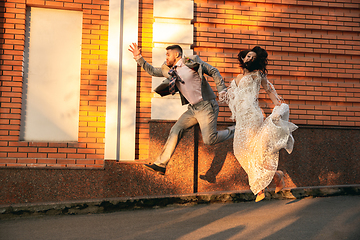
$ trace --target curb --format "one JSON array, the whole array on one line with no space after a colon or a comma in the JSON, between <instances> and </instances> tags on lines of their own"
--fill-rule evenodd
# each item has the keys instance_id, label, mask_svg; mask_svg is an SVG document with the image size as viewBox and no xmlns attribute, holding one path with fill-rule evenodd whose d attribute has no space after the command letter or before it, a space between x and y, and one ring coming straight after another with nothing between
<instances>
[{"instance_id":1,"label":"curb","mask_svg":"<svg viewBox=\"0 0 360 240\"><path fill-rule=\"evenodd\" d=\"M148 197L124 198L111 198L97 199L81 200L61 202L39 203L33 203L6 205L0 205L0 219L28 216L57 215L67 215L88 214L105 213L128 210L157 208L169 206L184 206L200 204L225 203L237 203L241 202L254 201L255 197L250 190L246 191L216 192L179 195L172 195ZM336 186L328 186L288 188L276 194L272 191L267 191L265 200L276 199L300 199L308 197L325 197L345 195L360 195L360 185L340 185Z\"/></svg>"}]
</instances>

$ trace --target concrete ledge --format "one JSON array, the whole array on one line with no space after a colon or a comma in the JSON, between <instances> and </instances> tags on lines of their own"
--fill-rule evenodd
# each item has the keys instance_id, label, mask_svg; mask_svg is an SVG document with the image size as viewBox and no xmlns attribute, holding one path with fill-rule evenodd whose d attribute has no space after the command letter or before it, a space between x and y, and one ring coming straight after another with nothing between
<instances>
[{"instance_id":1,"label":"concrete ledge","mask_svg":"<svg viewBox=\"0 0 360 240\"><path fill-rule=\"evenodd\" d=\"M24 216L55 215L66 215L85 214L104 213L118 211L151 208L157 208L174 205L191 205L200 204L223 203L231 203L251 201L255 201L255 196L249 191L241 191L237 192L217 192L182 195L174 195L150 197L124 198L114 198L90 200L83 200L62 202L27 204L0 205L0 219ZM344 195L360 195L360 185L342 185L338 186L300 187L302 188L284 189L282 192L275 194L273 190L267 191L265 200L276 199L299 199L309 197L326 197Z\"/></svg>"}]
</instances>

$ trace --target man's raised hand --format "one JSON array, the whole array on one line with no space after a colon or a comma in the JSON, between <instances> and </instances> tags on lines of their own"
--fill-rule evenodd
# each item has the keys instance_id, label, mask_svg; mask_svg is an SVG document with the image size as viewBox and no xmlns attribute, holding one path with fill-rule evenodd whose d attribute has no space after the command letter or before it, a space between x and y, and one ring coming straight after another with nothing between
<instances>
[{"instance_id":1,"label":"man's raised hand","mask_svg":"<svg viewBox=\"0 0 360 240\"><path fill-rule=\"evenodd\" d=\"M141 53L141 48L138 48L138 45L136 43L132 43L132 45L129 45L129 49L128 50L132 53L134 58L138 57Z\"/></svg>"}]
</instances>

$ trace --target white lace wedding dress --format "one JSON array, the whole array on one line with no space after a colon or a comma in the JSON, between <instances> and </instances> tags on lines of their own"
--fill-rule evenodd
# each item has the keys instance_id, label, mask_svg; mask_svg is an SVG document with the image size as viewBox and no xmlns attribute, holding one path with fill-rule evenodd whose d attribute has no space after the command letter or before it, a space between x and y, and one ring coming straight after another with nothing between
<instances>
[{"instance_id":1,"label":"white lace wedding dress","mask_svg":"<svg viewBox=\"0 0 360 240\"><path fill-rule=\"evenodd\" d=\"M276 104L281 104L280 99L272 85L259 71L254 71L242 77L237 86L235 79L232 81L227 94L227 101L232 112L232 118L236 120L236 124L233 145L235 156L247 174L251 191L256 194L267 187L271 182L274 176L278 166L279 152L280 148L285 148L289 154L292 152L294 141L292 133L298 127L289 121L289 108L287 104L283 103L279 106L275 106L271 115L264 119L263 113L258 103L258 96L261 84L272 100Z\"/></svg>"}]
</instances>

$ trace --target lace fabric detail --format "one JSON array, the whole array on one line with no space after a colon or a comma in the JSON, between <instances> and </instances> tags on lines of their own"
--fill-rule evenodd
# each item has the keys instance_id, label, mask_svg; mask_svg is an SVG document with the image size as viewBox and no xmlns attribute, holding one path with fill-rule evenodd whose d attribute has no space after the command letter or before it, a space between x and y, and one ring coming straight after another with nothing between
<instances>
[{"instance_id":1,"label":"lace fabric detail","mask_svg":"<svg viewBox=\"0 0 360 240\"><path fill-rule=\"evenodd\" d=\"M297 126L289 121L289 106L283 102L280 106L275 106L271 114L265 119L262 111L258 103L258 96L262 79L262 75L258 72L253 73L243 76L237 86L235 80L232 81L225 98L225 102L227 102L232 113L232 119L236 120L235 132L233 146L235 156L248 175L250 188L253 193L256 194L267 187L271 182L274 176L278 166L279 154L280 149L284 147L290 154L293 148L294 140L292 136L292 132L297 129Z\"/></svg>"}]
</instances>

